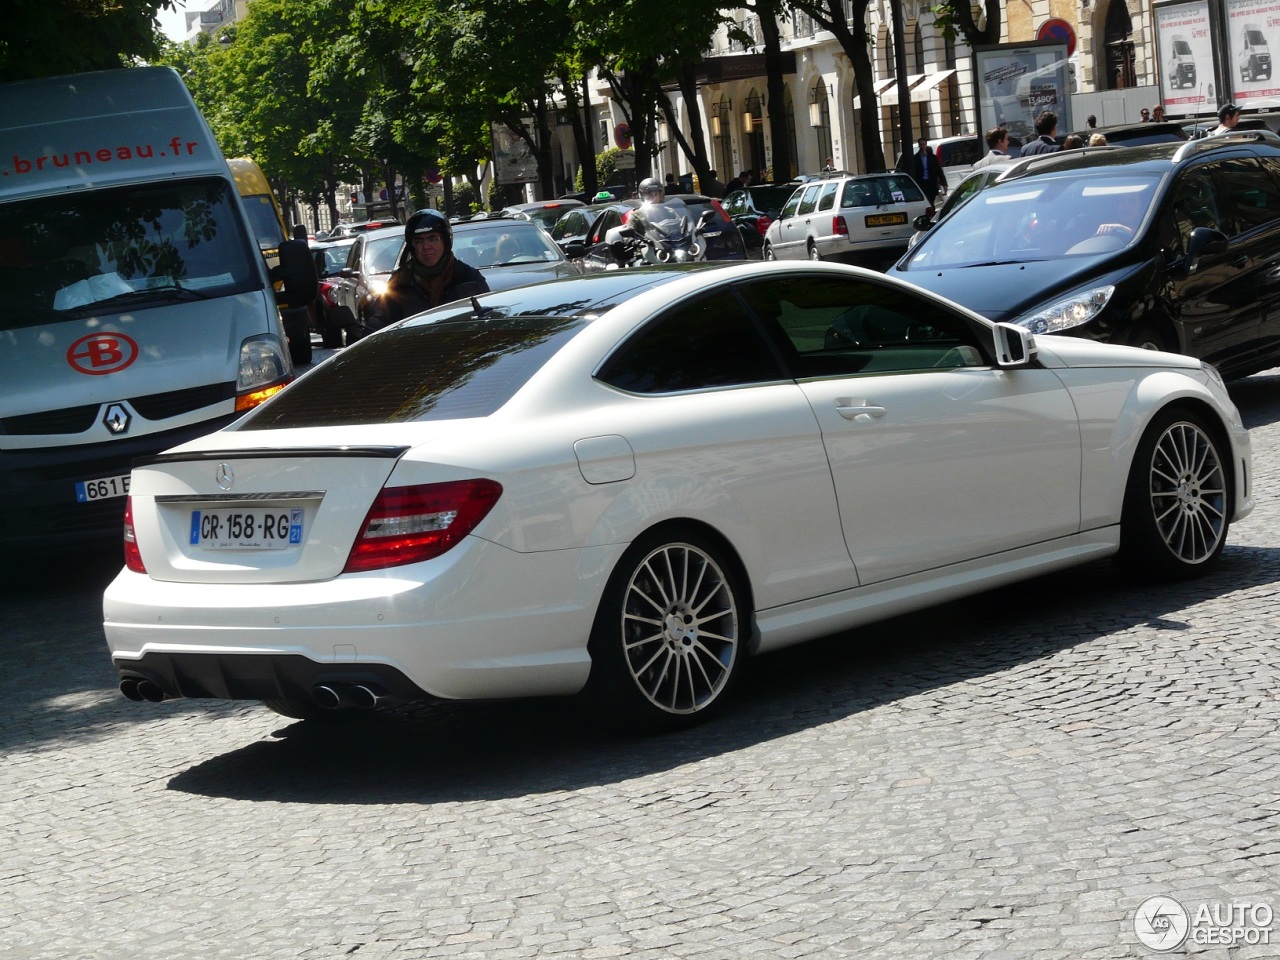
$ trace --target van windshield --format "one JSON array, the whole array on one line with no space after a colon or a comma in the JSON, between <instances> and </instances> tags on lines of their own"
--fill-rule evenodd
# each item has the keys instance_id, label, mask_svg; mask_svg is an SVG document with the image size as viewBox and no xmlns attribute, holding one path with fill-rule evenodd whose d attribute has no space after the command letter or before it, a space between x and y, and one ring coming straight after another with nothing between
<instances>
[{"instance_id":1,"label":"van windshield","mask_svg":"<svg viewBox=\"0 0 1280 960\"><path fill-rule=\"evenodd\" d=\"M232 205L230 182L213 178L173 183L147 184L34 198L0 205L0 303L0 330L104 312L139 308L158 302L219 297L261 288L261 275Z\"/></svg>"}]
</instances>

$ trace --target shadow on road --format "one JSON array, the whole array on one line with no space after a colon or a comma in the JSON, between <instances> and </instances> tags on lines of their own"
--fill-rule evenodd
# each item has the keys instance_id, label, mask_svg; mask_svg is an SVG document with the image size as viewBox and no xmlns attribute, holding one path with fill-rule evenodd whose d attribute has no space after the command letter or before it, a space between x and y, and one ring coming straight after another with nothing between
<instances>
[{"instance_id":1,"label":"shadow on road","mask_svg":"<svg viewBox=\"0 0 1280 960\"><path fill-rule=\"evenodd\" d=\"M526 701L497 704L435 705L358 718L352 725L314 725L283 720L274 738L210 759L171 779L170 788L188 793L237 799L321 803L428 803L485 800L614 784L745 748L971 678L1050 656L1068 647L1140 625L1179 631L1178 610L1237 590L1273 583L1280 579L1280 550L1228 549L1215 575L1187 584L1155 588L1118 584L1112 564L1101 563L982 595L759 658L744 678L730 710L716 721L682 733L657 737L627 736L602 727L573 701Z\"/></svg>"}]
</instances>

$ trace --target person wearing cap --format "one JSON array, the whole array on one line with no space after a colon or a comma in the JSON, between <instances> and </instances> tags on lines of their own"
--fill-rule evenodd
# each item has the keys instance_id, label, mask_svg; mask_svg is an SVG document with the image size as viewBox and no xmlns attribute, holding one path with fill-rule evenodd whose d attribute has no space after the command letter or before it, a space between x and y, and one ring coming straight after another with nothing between
<instances>
[{"instance_id":1,"label":"person wearing cap","mask_svg":"<svg viewBox=\"0 0 1280 960\"><path fill-rule=\"evenodd\" d=\"M1228 133L1234 130L1238 122L1240 110L1234 103L1228 102L1222 106L1218 112L1218 116L1220 121L1219 126L1212 131L1210 135Z\"/></svg>"},{"instance_id":2,"label":"person wearing cap","mask_svg":"<svg viewBox=\"0 0 1280 960\"><path fill-rule=\"evenodd\" d=\"M410 216L405 227L405 250L401 258L401 264L391 275L384 293L374 301L369 313L368 329L376 330L433 307L489 291L488 283L479 271L455 257L452 250L452 229L447 218L437 210L423 209Z\"/></svg>"}]
</instances>

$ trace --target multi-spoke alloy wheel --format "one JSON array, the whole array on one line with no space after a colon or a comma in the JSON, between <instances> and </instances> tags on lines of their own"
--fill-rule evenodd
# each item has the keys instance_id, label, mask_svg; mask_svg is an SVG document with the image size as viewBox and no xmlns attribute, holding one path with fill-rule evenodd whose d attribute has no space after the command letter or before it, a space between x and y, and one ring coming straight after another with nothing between
<instances>
[{"instance_id":1,"label":"multi-spoke alloy wheel","mask_svg":"<svg viewBox=\"0 0 1280 960\"><path fill-rule=\"evenodd\" d=\"M1175 412L1163 414L1150 426L1139 446L1131 474L1122 527L1122 554L1135 568L1145 572L1186 577L1201 572L1221 554L1229 527L1230 493L1219 445L1208 425L1197 414Z\"/></svg>"},{"instance_id":2,"label":"multi-spoke alloy wheel","mask_svg":"<svg viewBox=\"0 0 1280 960\"><path fill-rule=\"evenodd\" d=\"M692 536L653 544L639 543L624 557L607 590L592 638L592 683L599 703L627 724L652 729L668 729L699 720L722 701L742 658L744 617L734 576L709 545Z\"/></svg>"}]
</instances>

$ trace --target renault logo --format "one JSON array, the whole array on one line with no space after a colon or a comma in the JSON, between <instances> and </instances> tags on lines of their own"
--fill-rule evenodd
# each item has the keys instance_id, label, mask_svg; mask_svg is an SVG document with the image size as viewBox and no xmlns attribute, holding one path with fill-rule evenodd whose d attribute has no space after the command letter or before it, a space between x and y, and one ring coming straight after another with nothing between
<instances>
[{"instance_id":1,"label":"renault logo","mask_svg":"<svg viewBox=\"0 0 1280 960\"><path fill-rule=\"evenodd\" d=\"M103 420L104 424L112 434L118 435L126 432L131 422L131 417L122 404L113 402L106 410Z\"/></svg>"},{"instance_id":2,"label":"renault logo","mask_svg":"<svg viewBox=\"0 0 1280 960\"><path fill-rule=\"evenodd\" d=\"M224 462L219 464L215 472L215 480L219 487L225 491L231 490L235 479L233 470L229 464Z\"/></svg>"}]
</instances>

